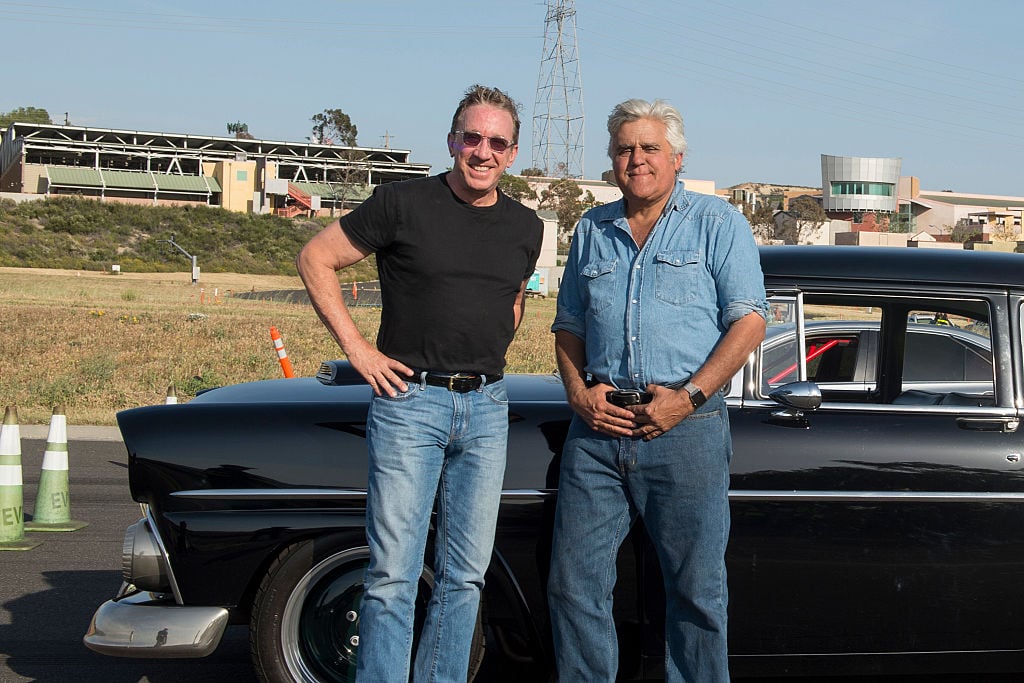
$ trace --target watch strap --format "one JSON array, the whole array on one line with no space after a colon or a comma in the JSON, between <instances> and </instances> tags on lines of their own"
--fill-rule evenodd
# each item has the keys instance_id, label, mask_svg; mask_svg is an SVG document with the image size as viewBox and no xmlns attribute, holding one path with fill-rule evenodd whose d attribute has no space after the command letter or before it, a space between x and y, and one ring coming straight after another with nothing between
<instances>
[{"instance_id":1,"label":"watch strap","mask_svg":"<svg viewBox=\"0 0 1024 683\"><path fill-rule=\"evenodd\" d=\"M694 409L698 409L705 403L707 399L701 388L689 381L684 384L683 388L687 393L693 405Z\"/></svg>"}]
</instances>

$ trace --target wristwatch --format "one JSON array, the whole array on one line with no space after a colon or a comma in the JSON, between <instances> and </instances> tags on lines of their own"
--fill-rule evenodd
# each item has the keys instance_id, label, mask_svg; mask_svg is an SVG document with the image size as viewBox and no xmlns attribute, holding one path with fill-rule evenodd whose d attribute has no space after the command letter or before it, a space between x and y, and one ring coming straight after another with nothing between
<instances>
[{"instance_id":1,"label":"wristwatch","mask_svg":"<svg viewBox=\"0 0 1024 683\"><path fill-rule=\"evenodd\" d=\"M700 408L705 403L707 399L701 388L689 381L683 386L683 388L689 396L691 402L695 410Z\"/></svg>"}]
</instances>

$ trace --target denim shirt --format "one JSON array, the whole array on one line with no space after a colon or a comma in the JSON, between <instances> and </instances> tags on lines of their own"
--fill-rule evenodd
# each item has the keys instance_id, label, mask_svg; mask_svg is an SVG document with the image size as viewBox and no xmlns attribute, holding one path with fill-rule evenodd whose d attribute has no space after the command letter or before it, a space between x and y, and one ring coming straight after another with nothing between
<instances>
[{"instance_id":1,"label":"denim shirt","mask_svg":"<svg viewBox=\"0 0 1024 683\"><path fill-rule=\"evenodd\" d=\"M621 388L644 388L649 384L668 384L689 378L703 365L729 327L735 321L754 311L765 317L768 307L757 248L749 224L737 209L720 198L689 192L679 182L665 209L642 248L637 247L624 214L624 200L593 208L579 220L558 294L557 314L551 331L565 330L584 340L586 351L586 371L599 381Z\"/></svg>"}]
</instances>

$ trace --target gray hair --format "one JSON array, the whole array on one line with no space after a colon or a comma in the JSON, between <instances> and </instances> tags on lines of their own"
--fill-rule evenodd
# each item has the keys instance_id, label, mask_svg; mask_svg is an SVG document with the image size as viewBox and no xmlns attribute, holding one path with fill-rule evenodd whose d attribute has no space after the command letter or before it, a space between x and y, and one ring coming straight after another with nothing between
<instances>
[{"instance_id":1,"label":"gray hair","mask_svg":"<svg viewBox=\"0 0 1024 683\"><path fill-rule=\"evenodd\" d=\"M626 123L644 119L653 119L662 122L666 129L666 138L672 149L673 153L684 155L687 147L682 116L677 109L663 100L657 99L652 103L642 99L633 98L625 101L615 106L608 118L607 126L610 138L609 139L608 156L614 158L615 152L613 148L614 141L621 127Z\"/></svg>"}]
</instances>

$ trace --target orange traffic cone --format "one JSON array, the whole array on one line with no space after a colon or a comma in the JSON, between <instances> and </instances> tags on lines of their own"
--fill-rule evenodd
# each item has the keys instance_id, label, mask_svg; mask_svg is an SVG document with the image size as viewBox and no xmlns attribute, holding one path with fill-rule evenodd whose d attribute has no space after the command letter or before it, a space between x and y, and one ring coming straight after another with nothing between
<instances>
[{"instance_id":1,"label":"orange traffic cone","mask_svg":"<svg viewBox=\"0 0 1024 683\"><path fill-rule=\"evenodd\" d=\"M66 532L75 531L87 526L87 522L71 520L70 513L68 451L66 418L63 407L57 405L52 413L32 519L24 525L27 531L43 531Z\"/></svg>"},{"instance_id":2,"label":"orange traffic cone","mask_svg":"<svg viewBox=\"0 0 1024 683\"><path fill-rule=\"evenodd\" d=\"M24 534L23 489L21 458L20 429L18 424L16 407L8 406L5 411L3 424L0 428L0 550L28 550L38 546L39 542L25 541Z\"/></svg>"}]
</instances>

